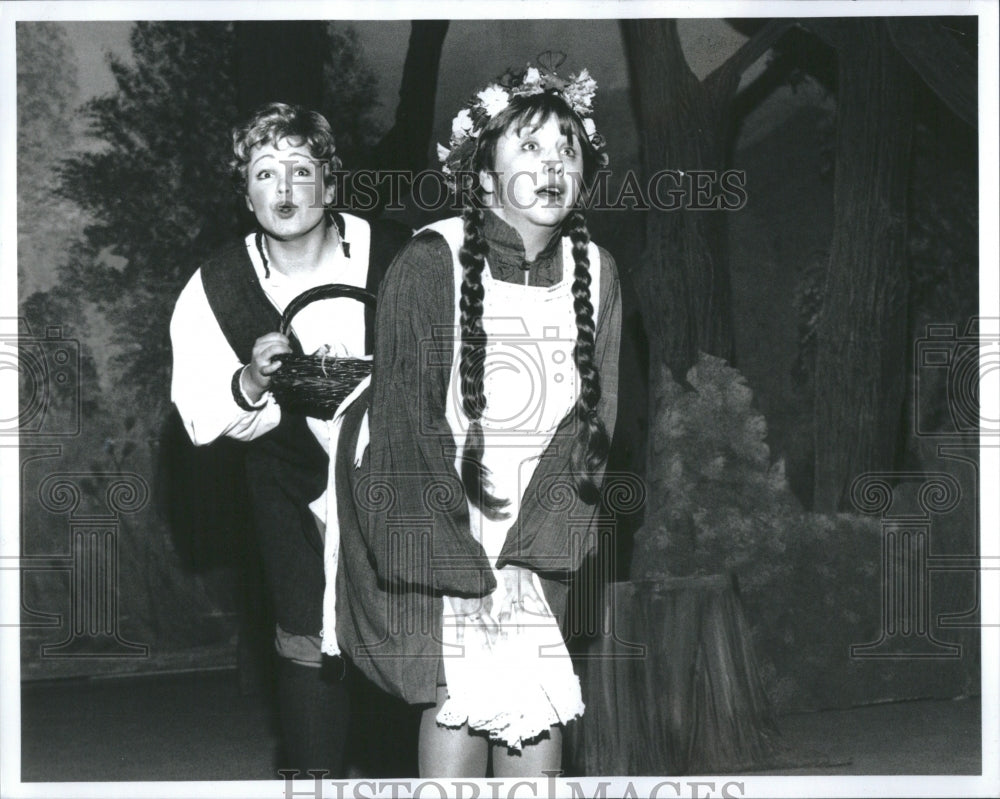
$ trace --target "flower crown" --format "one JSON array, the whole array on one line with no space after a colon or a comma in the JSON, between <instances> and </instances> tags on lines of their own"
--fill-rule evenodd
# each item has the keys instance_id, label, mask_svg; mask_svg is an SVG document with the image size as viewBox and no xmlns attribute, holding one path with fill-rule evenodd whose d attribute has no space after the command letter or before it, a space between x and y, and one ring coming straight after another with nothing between
<instances>
[{"instance_id":1,"label":"flower crown","mask_svg":"<svg viewBox=\"0 0 1000 799\"><path fill-rule=\"evenodd\" d=\"M554 58L550 51L538 57L540 68L529 65L522 71L509 71L468 100L452 121L449 147L437 144L437 153L442 165L442 172L448 176L470 168L478 138L488 122L507 107L513 97L526 96L550 92L560 95L570 108L580 119L589 142L596 153L599 166L607 166L607 153L601 152L607 143L598 131L592 117L594 96L598 85L585 67L578 75L571 74L567 80L558 76L551 65ZM554 65L559 66L566 57L563 53ZM547 55L550 67L540 65Z\"/></svg>"}]
</instances>

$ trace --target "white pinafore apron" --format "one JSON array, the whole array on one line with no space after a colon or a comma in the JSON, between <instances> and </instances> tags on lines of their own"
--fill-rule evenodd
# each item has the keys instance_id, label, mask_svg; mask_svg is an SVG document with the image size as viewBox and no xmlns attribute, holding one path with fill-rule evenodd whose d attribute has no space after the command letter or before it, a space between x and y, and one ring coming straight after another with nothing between
<instances>
[{"instance_id":1,"label":"white pinafore apron","mask_svg":"<svg viewBox=\"0 0 1000 799\"><path fill-rule=\"evenodd\" d=\"M484 302L483 324L487 338L484 383L486 406L481 421L484 437L483 464L488 470L492 496L508 500L506 519L490 520L469 503L470 529L494 566L510 530L515 536L521 499L543 452L549 445L560 422L574 407L579 391L573 352L577 331L572 295L573 271L572 243L565 236L562 243L563 278L552 287L533 287L493 280L488 267L483 270ZM458 625L446 597L444 604L443 657L448 697L437 717L438 723L455 728L465 723L516 749L547 731L551 725L565 723L583 714L580 686L557 623L546 601L537 574L529 574L542 605L514 606L497 639L491 643L478 625ZM451 248L455 267L455 347L446 413L460 456L469 422L463 411L459 374L460 346L460 289L464 272L457 255L464 239L462 219L450 219L428 226L443 235ZM591 243L589 252L596 321L600 269L599 250ZM494 619L507 593L498 571L498 586L491 596Z\"/></svg>"}]
</instances>

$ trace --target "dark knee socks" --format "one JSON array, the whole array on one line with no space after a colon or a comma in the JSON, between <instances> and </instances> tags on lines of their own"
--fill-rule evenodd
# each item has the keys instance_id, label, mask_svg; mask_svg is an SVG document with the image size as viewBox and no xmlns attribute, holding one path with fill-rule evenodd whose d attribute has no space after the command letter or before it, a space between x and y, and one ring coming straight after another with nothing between
<instances>
[{"instance_id":1,"label":"dark knee socks","mask_svg":"<svg viewBox=\"0 0 1000 799\"><path fill-rule=\"evenodd\" d=\"M308 769L326 771L325 779L343 778L345 744L349 719L348 683L345 672L345 663L339 658L326 659L320 668L301 665L285 658L278 658L278 686L277 697L283 750L279 760L279 769L297 769L305 779Z\"/></svg>"}]
</instances>

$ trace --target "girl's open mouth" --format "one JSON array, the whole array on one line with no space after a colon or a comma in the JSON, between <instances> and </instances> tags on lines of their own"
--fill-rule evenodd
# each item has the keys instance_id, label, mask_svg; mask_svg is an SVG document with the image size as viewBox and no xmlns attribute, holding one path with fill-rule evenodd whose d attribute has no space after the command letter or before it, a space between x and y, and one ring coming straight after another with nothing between
<instances>
[{"instance_id":1,"label":"girl's open mouth","mask_svg":"<svg viewBox=\"0 0 1000 799\"><path fill-rule=\"evenodd\" d=\"M296 211L298 206L292 203L283 203L275 206L275 211L277 215L283 218L291 217Z\"/></svg>"},{"instance_id":2,"label":"girl's open mouth","mask_svg":"<svg viewBox=\"0 0 1000 799\"><path fill-rule=\"evenodd\" d=\"M564 193L563 189L557 186L546 186L539 189L534 193L548 203L558 203L562 200Z\"/></svg>"}]
</instances>

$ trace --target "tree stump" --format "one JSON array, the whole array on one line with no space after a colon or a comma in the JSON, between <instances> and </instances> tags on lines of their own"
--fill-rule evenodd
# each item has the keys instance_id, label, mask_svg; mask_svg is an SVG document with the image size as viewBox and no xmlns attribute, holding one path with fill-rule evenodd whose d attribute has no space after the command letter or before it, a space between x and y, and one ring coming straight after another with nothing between
<instances>
[{"instance_id":1,"label":"tree stump","mask_svg":"<svg viewBox=\"0 0 1000 799\"><path fill-rule=\"evenodd\" d=\"M774 756L777 732L749 642L750 637L734 579L726 574L609 584L606 598L604 630L580 656L579 669L587 713L567 728L567 766L579 774L655 775L732 772L760 767Z\"/></svg>"}]
</instances>

